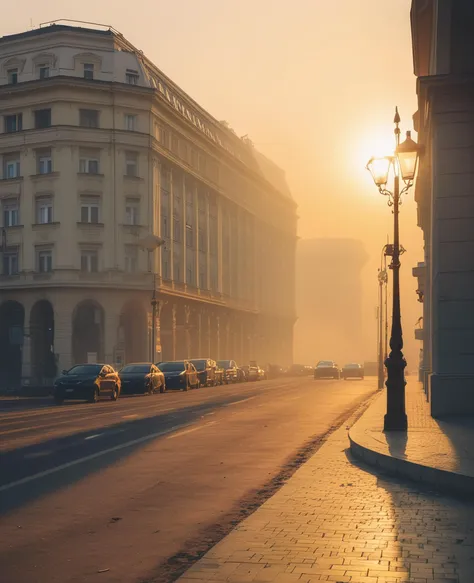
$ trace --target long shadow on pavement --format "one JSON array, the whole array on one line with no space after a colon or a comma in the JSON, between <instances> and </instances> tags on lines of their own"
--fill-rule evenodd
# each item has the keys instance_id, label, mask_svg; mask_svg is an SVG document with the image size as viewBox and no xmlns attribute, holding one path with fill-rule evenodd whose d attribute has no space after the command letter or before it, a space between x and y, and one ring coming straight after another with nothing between
<instances>
[{"instance_id":1,"label":"long shadow on pavement","mask_svg":"<svg viewBox=\"0 0 474 583\"><path fill-rule=\"evenodd\" d=\"M161 413L141 419L124 421L98 429L90 429L64 437L45 440L40 443L2 453L0 481L0 515L76 482L95 472L98 472L133 454L154 440L160 438L159 433L165 434L184 427L199 420L203 414L216 408L216 403L203 403L166 413ZM97 439L86 439L99 431L104 431Z\"/></svg>"}]
</instances>

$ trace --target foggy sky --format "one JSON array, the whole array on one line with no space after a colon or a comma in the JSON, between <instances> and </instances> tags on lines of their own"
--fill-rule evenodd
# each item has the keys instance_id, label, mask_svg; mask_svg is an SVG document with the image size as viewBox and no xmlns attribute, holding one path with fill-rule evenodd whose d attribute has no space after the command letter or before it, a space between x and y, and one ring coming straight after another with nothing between
<instances>
[{"instance_id":1,"label":"foggy sky","mask_svg":"<svg viewBox=\"0 0 474 583\"><path fill-rule=\"evenodd\" d=\"M415 79L412 70L409 18L410 0L292 0L176 0L172 2L107 0L66 3L55 0L26 1L9 7L8 16L0 21L0 35L16 33L46 21L62 17L109 24L117 29L216 118L227 120L239 135L249 134L256 147L284 168L295 199L299 205L299 237L338 237L360 239L370 257L362 273L364 291L363 310L367 336L375 349L377 286L377 269L381 249L391 231L392 215L364 168L366 161L380 145L391 145L393 109L398 104L402 120L402 132L412 128L411 117L416 109ZM402 305L408 370L416 370L419 344L413 340L413 327L421 312L415 296L416 282L411 275L411 268L422 259L421 231L416 227L416 207L411 191L401 209L401 241L408 251L402 258Z\"/></svg>"}]
</instances>

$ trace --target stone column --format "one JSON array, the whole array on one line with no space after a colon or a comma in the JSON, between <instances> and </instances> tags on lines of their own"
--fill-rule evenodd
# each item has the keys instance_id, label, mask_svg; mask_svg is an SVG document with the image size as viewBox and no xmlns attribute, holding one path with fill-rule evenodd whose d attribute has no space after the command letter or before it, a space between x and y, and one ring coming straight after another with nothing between
<instances>
[{"instance_id":1,"label":"stone column","mask_svg":"<svg viewBox=\"0 0 474 583\"><path fill-rule=\"evenodd\" d=\"M63 292L58 294L53 300L54 316L54 348L57 364L58 375L63 370L68 370L73 366L72 351L72 323L74 314L75 304L72 298L69 298L69 294Z\"/></svg>"},{"instance_id":2,"label":"stone column","mask_svg":"<svg viewBox=\"0 0 474 583\"><path fill-rule=\"evenodd\" d=\"M199 355L203 354L202 348L203 344L202 338L203 334L202 328L203 322L203 315L200 310L197 315L198 329L198 351Z\"/></svg>"},{"instance_id":3,"label":"stone column","mask_svg":"<svg viewBox=\"0 0 474 583\"><path fill-rule=\"evenodd\" d=\"M173 304L172 309L172 348L173 360L176 360L176 330L177 308L176 304Z\"/></svg>"},{"instance_id":4,"label":"stone column","mask_svg":"<svg viewBox=\"0 0 474 583\"><path fill-rule=\"evenodd\" d=\"M433 130L432 134L433 172L432 227L431 245L432 261L431 334L432 342L431 411L434 417L455 414L474 414L474 213L474 184L472 170L474 159L474 144L472 138L474 131L474 102L469 85L450 87L445 85L438 89L432 88L433 102Z\"/></svg>"},{"instance_id":5,"label":"stone column","mask_svg":"<svg viewBox=\"0 0 474 583\"><path fill-rule=\"evenodd\" d=\"M155 335L156 333L155 342L156 342L155 353L156 362L160 362L162 359L161 331L161 314L164 304L163 300L157 301L156 312L156 328Z\"/></svg>"},{"instance_id":6,"label":"stone column","mask_svg":"<svg viewBox=\"0 0 474 583\"><path fill-rule=\"evenodd\" d=\"M188 359L191 358L191 333L189 328L190 318L190 314L191 310L189 306L185 304L184 308L185 316L185 326L186 348L186 354Z\"/></svg>"},{"instance_id":7,"label":"stone column","mask_svg":"<svg viewBox=\"0 0 474 583\"><path fill-rule=\"evenodd\" d=\"M220 197L217 200L217 238L218 242L217 247L218 284L218 292L223 294L223 280L222 257L222 246L223 242L222 229L222 203Z\"/></svg>"},{"instance_id":8,"label":"stone column","mask_svg":"<svg viewBox=\"0 0 474 583\"><path fill-rule=\"evenodd\" d=\"M210 193L206 192L206 214L205 212L206 220L205 224L206 228L206 279L207 289L211 291L211 280L210 271L211 267L210 250L211 241L210 236L211 227L210 226L211 223L210 218L210 203L209 194Z\"/></svg>"},{"instance_id":9,"label":"stone column","mask_svg":"<svg viewBox=\"0 0 474 583\"><path fill-rule=\"evenodd\" d=\"M104 362L114 364L115 358L115 353L117 346L119 326L120 324L120 311L111 306L111 307L104 308L105 316L105 321L102 323L104 336Z\"/></svg>"},{"instance_id":10,"label":"stone column","mask_svg":"<svg viewBox=\"0 0 474 583\"><path fill-rule=\"evenodd\" d=\"M24 311L23 336L23 343L21 347L21 385L27 385L31 383L32 373L31 337L31 330L30 325L31 311L34 301L28 294L22 302Z\"/></svg>"}]
</instances>

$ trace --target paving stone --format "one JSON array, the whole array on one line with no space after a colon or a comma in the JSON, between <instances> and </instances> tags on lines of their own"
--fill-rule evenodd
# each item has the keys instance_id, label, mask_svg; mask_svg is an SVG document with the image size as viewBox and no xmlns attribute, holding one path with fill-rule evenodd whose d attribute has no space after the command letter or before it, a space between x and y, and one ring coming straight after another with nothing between
<instances>
[{"instance_id":1,"label":"paving stone","mask_svg":"<svg viewBox=\"0 0 474 583\"><path fill-rule=\"evenodd\" d=\"M311 459L303 465L277 493L181 577L180 583L197 583L224 581L228 583L309 583L327 581L345 583L474 583L474 502L456 500L421 490L419 486L383 476L353 459L348 450L347 432L342 428L335 432Z\"/></svg>"}]
</instances>

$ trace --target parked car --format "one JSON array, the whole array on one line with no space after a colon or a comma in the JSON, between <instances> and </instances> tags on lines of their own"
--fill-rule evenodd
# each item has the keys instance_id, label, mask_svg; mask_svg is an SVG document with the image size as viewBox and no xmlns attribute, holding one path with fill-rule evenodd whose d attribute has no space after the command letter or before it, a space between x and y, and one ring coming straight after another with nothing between
<instances>
[{"instance_id":1,"label":"parked car","mask_svg":"<svg viewBox=\"0 0 474 583\"><path fill-rule=\"evenodd\" d=\"M255 381L260 380L259 373L259 367L256 361L251 361L249 365L248 372L248 380L251 381Z\"/></svg>"},{"instance_id":2,"label":"parked car","mask_svg":"<svg viewBox=\"0 0 474 583\"><path fill-rule=\"evenodd\" d=\"M216 370L217 366L215 361L209 358L204 358L200 359L193 359L189 361L195 366L199 377L200 383L203 386L214 386L217 384L216 377Z\"/></svg>"},{"instance_id":3,"label":"parked car","mask_svg":"<svg viewBox=\"0 0 474 583\"><path fill-rule=\"evenodd\" d=\"M122 393L133 394L137 393L148 394L152 394L156 392L165 393L165 376L158 367L151 363L131 363L124 366L119 372L119 376L121 380Z\"/></svg>"},{"instance_id":4,"label":"parked car","mask_svg":"<svg viewBox=\"0 0 474 583\"><path fill-rule=\"evenodd\" d=\"M287 373L288 376L306 376L308 373L307 368L305 365L299 364L293 364L288 368Z\"/></svg>"},{"instance_id":5,"label":"parked car","mask_svg":"<svg viewBox=\"0 0 474 583\"><path fill-rule=\"evenodd\" d=\"M239 374L239 368L234 360L221 360L217 362L218 367L224 370L224 375L226 383L235 383L241 381L241 374Z\"/></svg>"},{"instance_id":6,"label":"parked car","mask_svg":"<svg viewBox=\"0 0 474 583\"><path fill-rule=\"evenodd\" d=\"M177 389L187 391L191 388L199 388L200 384L199 377L195 367L190 361L170 361L159 363L159 367L165 377L165 382L167 389Z\"/></svg>"},{"instance_id":7,"label":"parked car","mask_svg":"<svg viewBox=\"0 0 474 583\"><path fill-rule=\"evenodd\" d=\"M342 377L345 381L349 378L357 378L364 379L364 369L360 364L356 363L349 363L343 366L342 373Z\"/></svg>"},{"instance_id":8,"label":"parked car","mask_svg":"<svg viewBox=\"0 0 474 583\"><path fill-rule=\"evenodd\" d=\"M314 370L314 379L328 378L339 379L340 377L340 371L337 364L333 361L319 361Z\"/></svg>"},{"instance_id":9,"label":"parked car","mask_svg":"<svg viewBox=\"0 0 474 583\"><path fill-rule=\"evenodd\" d=\"M221 364L216 363L216 384L222 385L227 383L225 372L224 368L220 365Z\"/></svg>"},{"instance_id":10,"label":"parked car","mask_svg":"<svg viewBox=\"0 0 474 583\"><path fill-rule=\"evenodd\" d=\"M56 404L61 404L67 399L87 400L87 402L96 403L102 396L107 396L112 400L116 401L120 395L121 387L121 381L119 375L111 365L103 364L82 364L71 367L71 369L62 371L62 375L55 381L53 396Z\"/></svg>"},{"instance_id":11,"label":"parked car","mask_svg":"<svg viewBox=\"0 0 474 583\"><path fill-rule=\"evenodd\" d=\"M239 367L239 368L243 376L245 382L247 382L249 379L249 366L247 365L243 365Z\"/></svg>"},{"instance_id":12,"label":"parked car","mask_svg":"<svg viewBox=\"0 0 474 583\"><path fill-rule=\"evenodd\" d=\"M277 378L283 375L284 371L282 367L278 365L274 364L269 364L268 366L267 375L269 379L272 379Z\"/></svg>"}]
</instances>

